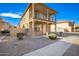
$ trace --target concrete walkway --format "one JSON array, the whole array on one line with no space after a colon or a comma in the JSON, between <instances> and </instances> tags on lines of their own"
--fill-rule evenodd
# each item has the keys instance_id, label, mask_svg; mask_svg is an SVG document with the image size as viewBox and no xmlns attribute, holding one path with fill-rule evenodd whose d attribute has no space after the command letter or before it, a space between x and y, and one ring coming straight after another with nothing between
<instances>
[{"instance_id":1,"label":"concrete walkway","mask_svg":"<svg viewBox=\"0 0 79 59\"><path fill-rule=\"evenodd\" d=\"M78 40L79 37L71 36L70 37L64 38L61 40L55 43L44 47L37 50L31 52L27 54L22 55L25 56L62 56L72 45L70 42L74 42L71 40L75 40L73 39ZM69 39L69 42L67 42L68 41Z\"/></svg>"},{"instance_id":2,"label":"concrete walkway","mask_svg":"<svg viewBox=\"0 0 79 59\"><path fill-rule=\"evenodd\" d=\"M66 43L61 41L55 43L42 48L29 53L24 55L25 56L62 56L66 50L70 48L71 44Z\"/></svg>"}]
</instances>

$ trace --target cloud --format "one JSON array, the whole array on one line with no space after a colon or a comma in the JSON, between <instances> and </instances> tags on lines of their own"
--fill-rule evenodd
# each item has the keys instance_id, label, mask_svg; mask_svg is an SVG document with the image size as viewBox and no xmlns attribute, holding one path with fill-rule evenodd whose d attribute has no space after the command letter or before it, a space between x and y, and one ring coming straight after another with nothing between
<instances>
[{"instance_id":1,"label":"cloud","mask_svg":"<svg viewBox=\"0 0 79 59\"><path fill-rule=\"evenodd\" d=\"M22 15L24 13L20 12L16 12L16 14Z\"/></svg>"},{"instance_id":2,"label":"cloud","mask_svg":"<svg viewBox=\"0 0 79 59\"><path fill-rule=\"evenodd\" d=\"M0 16L13 18L21 18L21 15L16 13L0 13Z\"/></svg>"}]
</instances>

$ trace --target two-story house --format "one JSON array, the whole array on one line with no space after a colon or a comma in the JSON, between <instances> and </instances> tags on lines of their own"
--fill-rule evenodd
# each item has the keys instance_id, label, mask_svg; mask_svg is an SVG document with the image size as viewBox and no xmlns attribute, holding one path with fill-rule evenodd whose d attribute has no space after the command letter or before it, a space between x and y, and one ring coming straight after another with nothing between
<instances>
[{"instance_id":1,"label":"two-story house","mask_svg":"<svg viewBox=\"0 0 79 59\"><path fill-rule=\"evenodd\" d=\"M54 23L53 22L51 16L57 13L55 12L57 11L55 11L51 9L45 5L41 3L30 3L26 9L23 15L22 16L18 27L20 28L27 29L28 29L28 30L31 34L36 35L45 34L50 32L50 25Z\"/></svg>"}]
</instances>

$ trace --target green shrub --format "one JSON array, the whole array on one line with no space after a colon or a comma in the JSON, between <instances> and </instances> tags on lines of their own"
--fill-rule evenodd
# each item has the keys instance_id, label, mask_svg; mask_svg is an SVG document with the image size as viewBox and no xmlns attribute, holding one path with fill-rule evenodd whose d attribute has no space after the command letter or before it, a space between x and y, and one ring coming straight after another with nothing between
<instances>
[{"instance_id":1,"label":"green shrub","mask_svg":"<svg viewBox=\"0 0 79 59\"><path fill-rule=\"evenodd\" d=\"M57 38L57 35L55 33L51 33L50 35L49 33L49 39L52 39L53 40Z\"/></svg>"},{"instance_id":2,"label":"green shrub","mask_svg":"<svg viewBox=\"0 0 79 59\"><path fill-rule=\"evenodd\" d=\"M17 36L18 40L22 40L23 39L24 33L17 33Z\"/></svg>"}]
</instances>

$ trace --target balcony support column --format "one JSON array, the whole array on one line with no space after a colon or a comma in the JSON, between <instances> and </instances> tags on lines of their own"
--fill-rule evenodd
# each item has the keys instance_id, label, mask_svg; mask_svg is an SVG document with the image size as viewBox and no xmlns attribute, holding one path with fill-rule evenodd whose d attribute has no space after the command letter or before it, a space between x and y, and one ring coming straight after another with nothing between
<instances>
[{"instance_id":1,"label":"balcony support column","mask_svg":"<svg viewBox=\"0 0 79 59\"><path fill-rule=\"evenodd\" d=\"M32 19L35 18L35 5L36 4L32 3Z\"/></svg>"},{"instance_id":2,"label":"balcony support column","mask_svg":"<svg viewBox=\"0 0 79 59\"><path fill-rule=\"evenodd\" d=\"M34 31L35 21L34 23L35 11L34 3L32 3L32 35L36 34L34 32Z\"/></svg>"},{"instance_id":3,"label":"balcony support column","mask_svg":"<svg viewBox=\"0 0 79 59\"><path fill-rule=\"evenodd\" d=\"M46 32L47 32L46 34L48 37L49 33L49 25L47 21ZM47 10L47 17L46 17L48 21L48 8Z\"/></svg>"}]
</instances>

